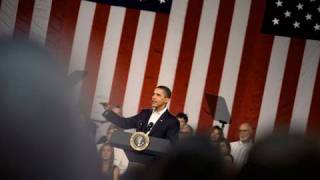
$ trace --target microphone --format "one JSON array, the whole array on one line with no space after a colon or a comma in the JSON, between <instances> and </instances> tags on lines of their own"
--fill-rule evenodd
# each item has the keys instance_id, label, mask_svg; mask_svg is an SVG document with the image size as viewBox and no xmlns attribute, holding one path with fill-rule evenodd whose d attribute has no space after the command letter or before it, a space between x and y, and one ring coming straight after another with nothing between
<instances>
[{"instance_id":1,"label":"microphone","mask_svg":"<svg viewBox=\"0 0 320 180\"><path fill-rule=\"evenodd\" d=\"M151 122L147 125L146 130L146 132L149 132L153 126L154 125L153 122Z\"/></svg>"}]
</instances>

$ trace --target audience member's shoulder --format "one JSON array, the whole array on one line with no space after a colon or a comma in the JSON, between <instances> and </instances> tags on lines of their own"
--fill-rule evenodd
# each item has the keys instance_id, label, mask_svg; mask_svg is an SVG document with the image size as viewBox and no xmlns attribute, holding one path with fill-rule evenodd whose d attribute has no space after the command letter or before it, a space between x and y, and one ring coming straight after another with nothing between
<instances>
[{"instance_id":1,"label":"audience member's shoulder","mask_svg":"<svg viewBox=\"0 0 320 180\"><path fill-rule=\"evenodd\" d=\"M186 127L190 130L193 131L192 125L191 127L188 123Z\"/></svg>"}]
</instances>

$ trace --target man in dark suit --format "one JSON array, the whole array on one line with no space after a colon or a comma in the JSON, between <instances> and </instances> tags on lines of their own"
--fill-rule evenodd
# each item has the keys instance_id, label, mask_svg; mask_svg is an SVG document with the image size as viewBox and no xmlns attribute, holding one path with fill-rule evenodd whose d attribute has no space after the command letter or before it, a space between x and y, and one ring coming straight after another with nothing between
<instances>
[{"instance_id":1,"label":"man in dark suit","mask_svg":"<svg viewBox=\"0 0 320 180\"><path fill-rule=\"evenodd\" d=\"M128 118L121 117L112 111L107 103L102 103L106 111L103 114L104 117L120 127L126 129L134 128L138 131L147 133L150 136L168 139L172 142L176 142L178 140L179 128L179 121L168 111L167 104L169 101L171 96L171 92L169 88L165 86L156 87L152 96L152 109L145 109L136 115Z\"/></svg>"}]
</instances>

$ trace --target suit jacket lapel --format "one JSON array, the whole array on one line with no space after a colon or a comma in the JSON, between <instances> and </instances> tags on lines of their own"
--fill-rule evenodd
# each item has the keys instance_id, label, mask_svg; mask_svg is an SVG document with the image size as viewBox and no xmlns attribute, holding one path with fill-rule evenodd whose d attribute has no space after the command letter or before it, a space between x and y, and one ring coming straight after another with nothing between
<instances>
[{"instance_id":1,"label":"suit jacket lapel","mask_svg":"<svg viewBox=\"0 0 320 180\"><path fill-rule=\"evenodd\" d=\"M155 132L162 126L164 121L168 115L169 113L167 109L160 117L157 121L149 134L149 135L153 135L154 133Z\"/></svg>"},{"instance_id":2,"label":"suit jacket lapel","mask_svg":"<svg viewBox=\"0 0 320 180\"><path fill-rule=\"evenodd\" d=\"M139 120L138 125L137 131L143 131L143 133L146 129L148 123L148 119L149 120L152 113L152 110L149 110L148 112L147 110L144 116L145 118Z\"/></svg>"}]
</instances>

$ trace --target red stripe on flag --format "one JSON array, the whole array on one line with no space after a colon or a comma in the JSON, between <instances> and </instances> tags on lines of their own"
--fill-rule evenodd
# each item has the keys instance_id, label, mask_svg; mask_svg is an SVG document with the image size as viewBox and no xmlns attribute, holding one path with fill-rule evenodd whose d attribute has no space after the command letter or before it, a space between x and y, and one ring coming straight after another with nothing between
<instances>
[{"instance_id":1,"label":"red stripe on flag","mask_svg":"<svg viewBox=\"0 0 320 180\"><path fill-rule=\"evenodd\" d=\"M90 38L88 49L88 53L87 55L85 69L88 73L82 85L81 94L82 102L84 106L84 111L88 114L90 113L93 102L98 75L99 68L100 64L104 41L109 14L110 10L110 6L106 4L99 4L99 2L96 6L93 22Z\"/></svg>"},{"instance_id":2,"label":"red stripe on flag","mask_svg":"<svg viewBox=\"0 0 320 180\"><path fill-rule=\"evenodd\" d=\"M162 13L157 13L155 18L155 22L151 40L150 48L146 67L144 79L141 93L139 109L149 107L151 102L151 97L154 89L157 84L160 69L161 61L163 53L165 40L167 31L168 23L169 19L169 15Z\"/></svg>"},{"instance_id":3,"label":"red stripe on flag","mask_svg":"<svg viewBox=\"0 0 320 180\"><path fill-rule=\"evenodd\" d=\"M172 96L171 101L173 102L170 106L170 110L175 113L182 112L184 107L185 100L190 76L192 64L194 53L197 37L201 14L203 2L203 0L189 0L188 5L186 16L182 38L176 73L174 83L172 90Z\"/></svg>"},{"instance_id":4,"label":"red stripe on flag","mask_svg":"<svg viewBox=\"0 0 320 180\"><path fill-rule=\"evenodd\" d=\"M118 55L116 65L113 81L112 86L110 97L110 103L116 105L121 105L123 104L124 96L126 90L126 86L128 77L132 54L138 22L139 20L140 11L135 9L127 9L126 12L121 38L120 42Z\"/></svg>"},{"instance_id":5,"label":"red stripe on flag","mask_svg":"<svg viewBox=\"0 0 320 180\"><path fill-rule=\"evenodd\" d=\"M28 38L29 36L30 29L31 25L33 10L35 2L34 0L24 0L22 1L20 0L18 6L16 18L15 29L14 35L15 37Z\"/></svg>"},{"instance_id":6,"label":"red stripe on flag","mask_svg":"<svg viewBox=\"0 0 320 180\"><path fill-rule=\"evenodd\" d=\"M317 75L313 92L313 95L311 104L310 111L308 119L307 129L306 130L307 134L314 135L318 135L316 136L320 137L320 113L319 109L320 105L320 66L318 66L318 68Z\"/></svg>"},{"instance_id":7,"label":"red stripe on flag","mask_svg":"<svg viewBox=\"0 0 320 180\"><path fill-rule=\"evenodd\" d=\"M206 81L204 93L202 99L202 103L200 111L199 119L198 123L197 132L202 133L207 131L209 126L210 128L213 123L213 119L216 107L209 107L205 94L218 95L221 80L225 57L228 40L232 18L235 0L225 0L220 2L219 9L216 26L215 34L211 54L207 76ZM217 100L213 100L215 101L209 104L216 104ZM213 110L213 112L210 111Z\"/></svg>"},{"instance_id":8,"label":"red stripe on flag","mask_svg":"<svg viewBox=\"0 0 320 180\"><path fill-rule=\"evenodd\" d=\"M291 119L292 113L298 82L301 67L303 56L305 44L305 40L297 39L291 39L287 60L281 91L280 96L275 123L274 132L281 131L285 133L288 132Z\"/></svg>"},{"instance_id":9,"label":"red stripe on flag","mask_svg":"<svg viewBox=\"0 0 320 180\"><path fill-rule=\"evenodd\" d=\"M71 54L72 49L72 45L75 32L76 24L79 10L80 6L81 0L75 0L61 1L53 0L52 3L46 39L46 46L51 50L60 58L57 59L63 59L61 64L65 65L65 72L67 72Z\"/></svg>"},{"instance_id":10,"label":"red stripe on flag","mask_svg":"<svg viewBox=\"0 0 320 180\"><path fill-rule=\"evenodd\" d=\"M233 106L231 119L231 123L228 136L230 140L234 140L238 139L238 128L241 124L245 122L249 122L254 128L257 126L257 121L259 116L260 110L266 78L268 70L273 41L273 36L261 34L261 26L264 16L265 0L260 1L253 1L251 8L250 13L243 52L240 67L234 102ZM256 44L253 47L252 44Z\"/></svg>"}]
</instances>

